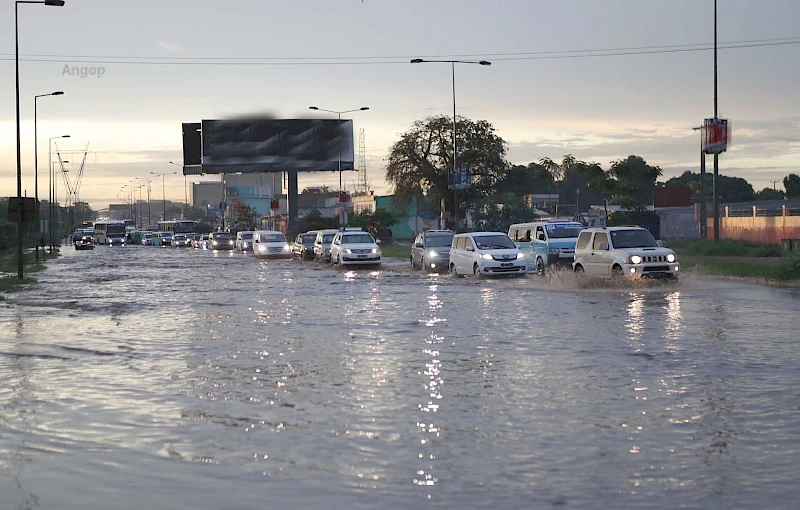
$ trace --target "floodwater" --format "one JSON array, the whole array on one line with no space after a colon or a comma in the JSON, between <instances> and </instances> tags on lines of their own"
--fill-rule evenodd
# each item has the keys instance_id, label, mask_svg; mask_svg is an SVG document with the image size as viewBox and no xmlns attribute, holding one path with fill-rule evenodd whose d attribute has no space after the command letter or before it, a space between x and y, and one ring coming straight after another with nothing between
<instances>
[{"instance_id":1,"label":"floodwater","mask_svg":"<svg viewBox=\"0 0 800 510\"><path fill-rule=\"evenodd\" d=\"M41 285L0 302L0 509L489 508L797 508L800 494L800 291L688 277L672 285L637 285L619 288L577 284L569 275L492 280L416 274L401 261L385 263L382 270L345 271L297 261L262 262L241 254L152 247L102 248L78 253L69 248L39 276Z\"/></svg>"}]
</instances>

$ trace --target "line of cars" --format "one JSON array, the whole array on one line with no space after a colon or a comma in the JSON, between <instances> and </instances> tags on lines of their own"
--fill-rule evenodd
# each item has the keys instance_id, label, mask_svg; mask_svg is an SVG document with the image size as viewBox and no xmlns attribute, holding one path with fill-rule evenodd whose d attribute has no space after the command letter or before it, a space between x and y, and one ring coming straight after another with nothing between
<instances>
[{"instance_id":1,"label":"line of cars","mask_svg":"<svg viewBox=\"0 0 800 510\"><path fill-rule=\"evenodd\" d=\"M359 227L348 227L339 230L331 229L305 232L297 235L291 247L291 257L303 260L314 260L342 266L380 266L382 261L382 252L379 245L381 241Z\"/></svg>"},{"instance_id":2,"label":"line of cars","mask_svg":"<svg viewBox=\"0 0 800 510\"><path fill-rule=\"evenodd\" d=\"M601 278L677 278L680 268L675 251L664 247L646 229L636 226L623 226L603 228L584 228L581 223L569 220L554 219L512 225L507 233L497 232L477 232L461 234L440 230L430 230L420 233L413 242L410 257L411 268L429 271L446 272L459 276L470 274L481 276L531 273L544 274L549 267L570 267L575 273Z\"/></svg>"}]
</instances>

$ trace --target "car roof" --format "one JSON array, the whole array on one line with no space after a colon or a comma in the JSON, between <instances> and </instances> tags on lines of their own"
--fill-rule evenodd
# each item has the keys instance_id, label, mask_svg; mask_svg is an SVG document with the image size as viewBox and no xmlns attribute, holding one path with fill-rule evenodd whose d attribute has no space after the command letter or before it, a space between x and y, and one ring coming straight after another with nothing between
<instances>
[{"instance_id":1,"label":"car roof","mask_svg":"<svg viewBox=\"0 0 800 510\"><path fill-rule=\"evenodd\" d=\"M325 234L334 233L334 234L339 232L339 230L335 229L325 229L317 231L318 234Z\"/></svg>"},{"instance_id":2,"label":"car roof","mask_svg":"<svg viewBox=\"0 0 800 510\"><path fill-rule=\"evenodd\" d=\"M283 232L271 230L261 230L259 231L253 231L252 233L261 235L266 234L279 234L283 235ZM249 231L246 233L250 233Z\"/></svg>"},{"instance_id":3,"label":"car roof","mask_svg":"<svg viewBox=\"0 0 800 510\"><path fill-rule=\"evenodd\" d=\"M485 232L475 232L459 234L456 234L456 237L466 237L470 236L474 237L477 236L498 235L502 235L506 236L508 234L504 232L499 232L487 231Z\"/></svg>"}]
</instances>

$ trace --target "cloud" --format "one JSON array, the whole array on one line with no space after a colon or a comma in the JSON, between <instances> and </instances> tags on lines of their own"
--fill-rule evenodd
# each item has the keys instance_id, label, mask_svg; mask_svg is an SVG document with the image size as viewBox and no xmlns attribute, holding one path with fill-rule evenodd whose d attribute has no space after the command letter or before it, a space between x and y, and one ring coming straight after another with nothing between
<instances>
[{"instance_id":1,"label":"cloud","mask_svg":"<svg viewBox=\"0 0 800 510\"><path fill-rule=\"evenodd\" d=\"M183 48L182 44L178 42L166 41L158 41L157 45L167 53L179 53L183 52Z\"/></svg>"}]
</instances>

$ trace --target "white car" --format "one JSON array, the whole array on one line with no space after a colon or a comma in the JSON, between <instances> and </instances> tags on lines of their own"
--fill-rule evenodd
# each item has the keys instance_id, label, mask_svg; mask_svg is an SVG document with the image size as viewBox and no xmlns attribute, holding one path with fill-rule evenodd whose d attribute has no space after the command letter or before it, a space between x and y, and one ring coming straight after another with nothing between
<instances>
[{"instance_id":1,"label":"white car","mask_svg":"<svg viewBox=\"0 0 800 510\"><path fill-rule=\"evenodd\" d=\"M449 269L451 274L458 276L468 274L479 276L510 274L524 275L527 271L527 265L524 255L507 234L500 232L473 232L475 233L458 234L454 236L451 247Z\"/></svg>"},{"instance_id":2,"label":"white car","mask_svg":"<svg viewBox=\"0 0 800 510\"><path fill-rule=\"evenodd\" d=\"M321 230L317 232L317 236L314 242L314 248L313 248L315 260L325 262L330 262L331 260L330 252L332 240L338 232L337 230L329 229L327 230Z\"/></svg>"},{"instance_id":3,"label":"white car","mask_svg":"<svg viewBox=\"0 0 800 510\"><path fill-rule=\"evenodd\" d=\"M292 254L290 246L287 242L285 235L281 232L264 230L266 231L257 231L253 232L252 243L254 256L261 258L291 258Z\"/></svg>"},{"instance_id":4,"label":"white car","mask_svg":"<svg viewBox=\"0 0 800 510\"><path fill-rule=\"evenodd\" d=\"M348 228L337 233L332 240L330 251L331 262L342 266L351 265L380 265L382 253L377 241L370 234L359 229Z\"/></svg>"},{"instance_id":5,"label":"white car","mask_svg":"<svg viewBox=\"0 0 800 510\"><path fill-rule=\"evenodd\" d=\"M236 234L235 249L242 252L252 250L254 231L241 231Z\"/></svg>"},{"instance_id":6,"label":"white car","mask_svg":"<svg viewBox=\"0 0 800 510\"><path fill-rule=\"evenodd\" d=\"M660 278L677 278L680 267L674 250L662 247L646 229L638 227L610 227L608 228L592 228L581 231L576 245L573 271L600 278L639 278L643 277Z\"/></svg>"}]
</instances>

